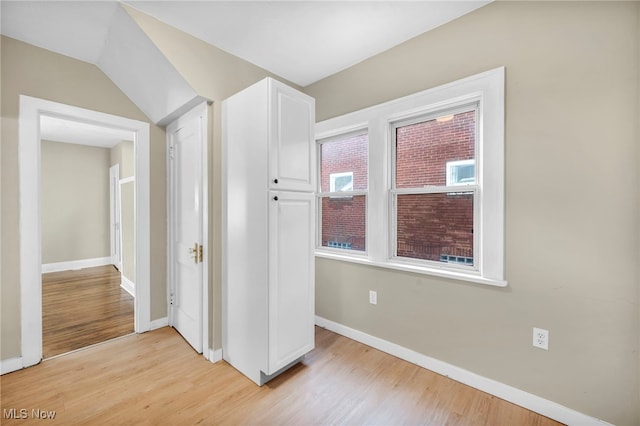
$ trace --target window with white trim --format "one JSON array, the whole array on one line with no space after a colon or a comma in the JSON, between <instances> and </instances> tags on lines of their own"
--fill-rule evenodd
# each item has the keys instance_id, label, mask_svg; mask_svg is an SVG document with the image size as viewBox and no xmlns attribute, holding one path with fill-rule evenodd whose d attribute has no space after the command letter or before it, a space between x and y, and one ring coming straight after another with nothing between
<instances>
[{"instance_id":1,"label":"window with white trim","mask_svg":"<svg viewBox=\"0 0 640 426\"><path fill-rule=\"evenodd\" d=\"M475 102L459 106L454 110L439 110L391 123L392 154L391 159L393 173L391 188L391 224L392 258L403 261L420 261L427 265L434 262L467 269L474 266L474 255L477 239L474 233L476 218L474 207L477 203L478 191L475 174L476 143L478 104Z\"/></svg>"},{"instance_id":2,"label":"window with white trim","mask_svg":"<svg viewBox=\"0 0 640 426\"><path fill-rule=\"evenodd\" d=\"M504 264L504 67L489 71L388 102L317 123L316 136L321 152L332 143L340 144L358 129L367 129L368 143L368 185L361 188L355 168L347 164L339 169L328 171L321 167L321 187L318 194L318 240L316 256L497 286L505 286ZM366 204L358 209L366 243L359 250L332 247L330 240L338 244L350 233L339 228L339 223L346 223L347 210L341 208L340 202L349 203L346 193L360 198ZM353 191L331 192L330 173L353 172ZM431 135L414 146L409 143L410 132L430 127ZM440 145L446 139L452 144L465 143L467 151L452 153ZM447 130L452 136L441 140L437 134ZM339 217L343 220L328 224L329 215ZM457 140L465 135L468 141Z\"/></svg>"},{"instance_id":3,"label":"window with white trim","mask_svg":"<svg viewBox=\"0 0 640 426\"><path fill-rule=\"evenodd\" d=\"M366 252L366 239L368 176L368 136L366 130L353 131L342 133L318 141L319 149L319 162L318 223L318 246L326 250L337 252Z\"/></svg>"}]
</instances>

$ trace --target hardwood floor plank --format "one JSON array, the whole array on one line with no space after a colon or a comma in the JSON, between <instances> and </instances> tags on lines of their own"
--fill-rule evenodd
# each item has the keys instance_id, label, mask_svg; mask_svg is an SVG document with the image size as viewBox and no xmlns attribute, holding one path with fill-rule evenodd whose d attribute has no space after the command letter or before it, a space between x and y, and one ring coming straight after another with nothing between
<instances>
[{"instance_id":1,"label":"hardwood floor plank","mask_svg":"<svg viewBox=\"0 0 640 426\"><path fill-rule=\"evenodd\" d=\"M30 368L5 375L0 378L0 399L3 410L39 408L57 413L52 423L65 424L226 425L249 424L272 425L361 424L384 425L558 425L552 420L321 328L316 328L316 349L307 355L304 361L260 388L223 361L213 364L194 352L174 329L163 328L146 334L133 335L49 360ZM42 422L35 419L18 420L4 418L2 423L8 425Z\"/></svg>"},{"instance_id":2,"label":"hardwood floor plank","mask_svg":"<svg viewBox=\"0 0 640 426\"><path fill-rule=\"evenodd\" d=\"M110 265L75 270L42 274L43 334L43 356L47 358L135 332L134 331L134 298L120 287L120 272Z\"/></svg>"}]
</instances>

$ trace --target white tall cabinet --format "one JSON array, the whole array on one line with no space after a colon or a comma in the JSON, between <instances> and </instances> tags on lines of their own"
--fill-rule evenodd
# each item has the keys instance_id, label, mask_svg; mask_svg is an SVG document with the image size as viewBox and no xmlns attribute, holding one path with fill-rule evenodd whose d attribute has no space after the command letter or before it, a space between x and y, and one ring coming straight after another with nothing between
<instances>
[{"instance_id":1,"label":"white tall cabinet","mask_svg":"<svg viewBox=\"0 0 640 426\"><path fill-rule=\"evenodd\" d=\"M314 133L315 103L314 99L271 78L267 78L225 100L222 105L223 171L222 187L223 197L222 298L222 336L223 358L260 386L298 361L314 347L314 300L315 170L316 166Z\"/></svg>"}]
</instances>

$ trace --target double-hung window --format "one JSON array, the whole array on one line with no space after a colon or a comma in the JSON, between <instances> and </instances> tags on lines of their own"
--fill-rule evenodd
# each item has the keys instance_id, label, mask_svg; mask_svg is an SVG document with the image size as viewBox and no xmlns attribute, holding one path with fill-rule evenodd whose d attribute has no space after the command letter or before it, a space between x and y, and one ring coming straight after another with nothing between
<instances>
[{"instance_id":1,"label":"double-hung window","mask_svg":"<svg viewBox=\"0 0 640 426\"><path fill-rule=\"evenodd\" d=\"M398 260L419 260L428 265L431 261L473 268L477 242L474 232L477 216L473 207L478 204L478 189L475 168L478 104L474 102L452 109L442 110L392 123L391 128L393 170L391 196L392 213L391 224L392 257Z\"/></svg>"},{"instance_id":2,"label":"double-hung window","mask_svg":"<svg viewBox=\"0 0 640 426\"><path fill-rule=\"evenodd\" d=\"M316 129L320 161L318 204L318 230L317 256L498 286L507 285L504 276L504 68L499 68L441 86L318 123Z\"/></svg>"},{"instance_id":3,"label":"double-hung window","mask_svg":"<svg viewBox=\"0 0 640 426\"><path fill-rule=\"evenodd\" d=\"M339 134L319 141L319 181L320 188L318 197L319 201L318 206L319 216L318 236L319 246L330 250L341 251L362 252L366 251L366 222L368 179L368 136L366 130L357 131Z\"/></svg>"}]
</instances>

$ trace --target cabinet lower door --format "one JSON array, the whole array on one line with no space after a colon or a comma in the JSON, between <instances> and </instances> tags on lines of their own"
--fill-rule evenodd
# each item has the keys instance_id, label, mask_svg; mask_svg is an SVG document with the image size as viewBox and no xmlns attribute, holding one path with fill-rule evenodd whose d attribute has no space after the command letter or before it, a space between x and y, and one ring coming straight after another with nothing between
<instances>
[{"instance_id":1,"label":"cabinet lower door","mask_svg":"<svg viewBox=\"0 0 640 426\"><path fill-rule=\"evenodd\" d=\"M269 331L268 342L269 349L268 374L273 374L314 348L314 279L315 197L312 193L272 192L270 194L269 223L269 284L268 309Z\"/></svg>"}]
</instances>

